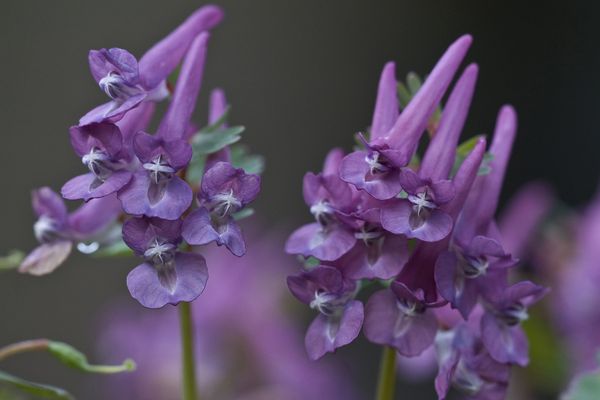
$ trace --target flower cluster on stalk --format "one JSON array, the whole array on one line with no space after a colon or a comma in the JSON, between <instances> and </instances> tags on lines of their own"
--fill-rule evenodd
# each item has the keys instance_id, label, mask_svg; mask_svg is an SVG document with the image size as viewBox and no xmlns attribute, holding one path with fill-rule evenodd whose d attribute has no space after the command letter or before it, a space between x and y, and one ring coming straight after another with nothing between
<instances>
[{"instance_id":1,"label":"flower cluster on stalk","mask_svg":"<svg viewBox=\"0 0 600 400\"><path fill-rule=\"evenodd\" d=\"M546 289L527 281L512 283L508 273L518 262L503 246L503 240L494 217L517 126L516 115L511 105L500 108L489 150L483 135L458 145L472 99L478 72L478 65L472 64L465 68L442 107L441 102L471 44L472 38L466 34L450 46L423 83L409 92L396 78L394 62L386 64L381 75L372 122L366 134L358 134L360 145L348 154L337 148L328 154L321 174L306 173L303 185L304 198L315 221L294 231L286 242L286 252L300 256L304 261L303 272L288 278L288 286L293 295L319 313L308 329L304 343L310 358L317 359L355 340L362 329L367 339L374 343L393 347L402 356L414 358L433 346L437 349L439 366L436 388L440 398L444 398L452 385L479 399L503 398L507 387L510 366L528 363L527 339L520 325L527 317L527 308L545 294ZM382 289L372 292L372 283L381 285ZM419 155L422 141L427 143L424 153Z\"/></svg>"},{"instance_id":2,"label":"flower cluster on stalk","mask_svg":"<svg viewBox=\"0 0 600 400\"><path fill-rule=\"evenodd\" d=\"M101 90L109 97L109 101L88 112L69 130L72 147L88 172L70 179L61 189L62 197L69 200L83 200L84 204L70 215L61 197L49 188L35 190L32 203L39 218L33 230L41 244L22 263L20 271L39 275L51 272L66 259L74 242L81 251L88 253L111 252L123 242L144 261L128 274L127 283L131 295L146 307L155 308L194 300L203 292L208 278L207 262L190 246L210 244L224 245L237 257L245 254L245 245L242 233L236 221L252 211L244 208L257 197L260 189L260 158L248 154L239 146L232 150L229 146L240 139L241 127L228 128L225 124L227 105L223 91L216 89L211 94L208 127L198 130L191 121L200 89L211 29L222 20L222 12L217 6L205 6L196 11L171 33L151 48L139 59L124 49L114 48L89 51L89 64L92 75ZM154 134L149 129L155 110L155 103L168 99L168 106ZM178 66L178 74L174 88L166 82ZM242 165L249 165L253 171L243 170Z\"/></svg>"}]
</instances>

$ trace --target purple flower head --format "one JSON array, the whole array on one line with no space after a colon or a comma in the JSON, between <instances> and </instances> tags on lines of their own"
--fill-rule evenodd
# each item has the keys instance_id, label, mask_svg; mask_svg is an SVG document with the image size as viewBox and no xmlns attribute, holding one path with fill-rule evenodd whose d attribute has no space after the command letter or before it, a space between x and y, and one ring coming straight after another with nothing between
<instances>
[{"instance_id":1,"label":"purple flower head","mask_svg":"<svg viewBox=\"0 0 600 400\"><path fill-rule=\"evenodd\" d=\"M438 332L435 342L439 368L435 383L436 391L440 400L445 399L451 385L467 395L469 399L490 400L501 400L505 399L510 373L510 366L493 360L482 345L478 336L467 324L462 324L451 330Z\"/></svg>"},{"instance_id":2,"label":"purple flower head","mask_svg":"<svg viewBox=\"0 0 600 400\"><path fill-rule=\"evenodd\" d=\"M386 65L382 74L373 122L374 133L371 142L365 143L367 151L355 151L344 158L340 171L341 178L381 200L391 199L399 194L402 189L398 176L399 169L407 165L410 161L416 149L421 136L430 118L451 81L472 40L470 36L465 35L452 44L433 69L423 86L396 120L391 121L397 114L392 110L398 101L392 94L391 87L395 84L394 67L391 63Z\"/></svg>"},{"instance_id":3,"label":"purple flower head","mask_svg":"<svg viewBox=\"0 0 600 400\"><path fill-rule=\"evenodd\" d=\"M182 301L191 302L203 292L208 277L208 273L205 260L201 255L192 253L185 253L178 251L178 245L181 241L181 221L145 217L143 218L133 218L125 222L123 226L123 239L134 252L144 258L145 262L135 268L128 274L127 285L132 296L144 306L150 308L160 308L168 303L175 305Z\"/></svg>"},{"instance_id":4,"label":"purple flower head","mask_svg":"<svg viewBox=\"0 0 600 400\"><path fill-rule=\"evenodd\" d=\"M199 89L205 57L208 34L203 32L193 42L184 60L173 98L167 112L154 136L139 132L134 136L133 147L136 155L142 164L131 180L129 184L119 191L119 197L126 212L135 215L143 215L173 220L178 218L189 208L193 197L192 190L186 182L176 175L177 171L187 166L192 156L192 149L185 138Z\"/></svg>"},{"instance_id":5,"label":"purple flower head","mask_svg":"<svg viewBox=\"0 0 600 400\"><path fill-rule=\"evenodd\" d=\"M102 122L106 120L117 121L126 113L145 101L158 101L168 96L165 78L174 70L186 53L192 42L201 32L212 28L222 20L222 12L217 6L205 6L196 11L173 32L149 50L145 54L138 63L135 57L125 50L117 48L93 50L89 54L89 62L91 73L101 89L110 97L111 101L95 108L80 119L80 125Z\"/></svg>"},{"instance_id":6,"label":"purple flower head","mask_svg":"<svg viewBox=\"0 0 600 400\"><path fill-rule=\"evenodd\" d=\"M240 229L234 218L234 214L242 209L256 198L260 190L260 176L253 174L246 174L244 170L233 167L229 162L218 162L204 174L198 196L199 208L191 213L185 220L182 235L188 243L194 245L203 245L215 241L219 246L224 245L235 255L242 256L247 249Z\"/></svg>"},{"instance_id":7,"label":"purple flower head","mask_svg":"<svg viewBox=\"0 0 600 400\"><path fill-rule=\"evenodd\" d=\"M442 239L450 233L453 223L452 217L439 208L453 199L455 192L454 186L448 179L455 157L455 149L467 115L474 89L478 70L476 65L469 65L457 83L443 112L439 127L426 152L418 174L408 168L402 168L400 174L400 183L405 195L405 200L396 200L382 209L381 221L385 229L396 234L403 234L410 238L417 238L421 240L434 242Z\"/></svg>"},{"instance_id":8,"label":"purple flower head","mask_svg":"<svg viewBox=\"0 0 600 400\"><path fill-rule=\"evenodd\" d=\"M356 206L355 191L345 182L338 177L339 167L343 153L341 149L334 149L327 156L322 173L317 175L308 172L304 177L303 188L304 199L314 217L316 222L302 226L291 234L286 244L286 252L293 254L301 254L306 257L313 256L321 260L328 261L336 260L351 250L356 243L356 239L352 232L352 226L348 226L345 222L353 222L349 216Z\"/></svg>"},{"instance_id":9,"label":"purple flower head","mask_svg":"<svg viewBox=\"0 0 600 400\"><path fill-rule=\"evenodd\" d=\"M528 345L526 336L519 324L528 318L527 308L540 299L547 293L548 289L534 284L528 281L522 281L506 288L499 294L495 294L494 298L488 299L486 306L487 310L481 321L481 333L483 342L493 359L501 363L513 363L525 367L528 363Z\"/></svg>"},{"instance_id":10,"label":"purple flower head","mask_svg":"<svg viewBox=\"0 0 600 400\"><path fill-rule=\"evenodd\" d=\"M339 270L330 266L319 266L298 276L290 276L287 280L289 289L295 297L320 313L313 321L308 329L305 339L306 349L310 358L314 360L319 359L324 355L352 342L359 334L363 320L363 306L360 301L354 300L354 296L356 287L354 283L344 278Z\"/></svg>"},{"instance_id":11,"label":"purple flower head","mask_svg":"<svg viewBox=\"0 0 600 400\"><path fill-rule=\"evenodd\" d=\"M417 356L433 344L437 327L437 320L426 301L422 290L412 291L402 283L396 281L392 283L391 289L384 289L372 295L367 303L365 311L365 323L364 332L366 337L374 343L392 346L401 354L408 357Z\"/></svg>"},{"instance_id":12,"label":"purple flower head","mask_svg":"<svg viewBox=\"0 0 600 400\"><path fill-rule=\"evenodd\" d=\"M32 192L32 202L33 208L38 218L34 225L34 234L40 245L36 248L24 259L19 268L19 272L35 275L44 275L52 272L64 262L71 252L73 242L87 240L102 232L107 226L113 222L120 213L120 206L115 196L109 196L102 199L93 200L84 204L73 212L69 214L62 198L50 188L43 187Z\"/></svg>"}]
</instances>

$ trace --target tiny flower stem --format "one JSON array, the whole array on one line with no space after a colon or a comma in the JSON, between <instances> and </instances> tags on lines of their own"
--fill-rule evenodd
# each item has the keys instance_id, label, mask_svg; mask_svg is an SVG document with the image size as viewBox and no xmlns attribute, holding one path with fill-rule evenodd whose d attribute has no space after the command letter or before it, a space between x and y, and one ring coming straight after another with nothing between
<instances>
[{"instance_id":1,"label":"tiny flower stem","mask_svg":"<svg viewBox=\"0 0 600 400\"><path fill-rule=\"evenodd\" d=\"M4 347L0 348L0 362L8 358L17 354L26 352L35 351L43 351L47 350L49 345L50 341L46 339L37 339L33 340L29 340L16 343L8 345Z\"/></svg>"},{"instance_id":2,"label":"tiny flower stem","mask_svg":"<svg viewBox=\"0 0 600 400\"><path fill-rule=\"evenodd\" d=\"M182 355L182 372L183 394L183 400L198 400L199 398L197 394L194 357L193 328L192 323L190 302L183 302L178 305L179 310L181 335Z\"/></svg>"},{"instance_id":3,"label":"tiny flower stem","mask_svg":"<svg viewBox=\"0 0 600 400\"><path fill-rule=\"evenodd\" d=\"M390 347L384 346L381 359L376 396L375 400L393 400L394 396L396 377L396 350Z\"/></svg>"}]
</instances>

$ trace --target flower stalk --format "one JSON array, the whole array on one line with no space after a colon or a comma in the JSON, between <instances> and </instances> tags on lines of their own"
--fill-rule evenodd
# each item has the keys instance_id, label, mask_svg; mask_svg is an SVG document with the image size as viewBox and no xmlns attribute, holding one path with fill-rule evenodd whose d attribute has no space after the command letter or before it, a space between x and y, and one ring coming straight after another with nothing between
<instances>
[{"instance_id":1,"label":"flower stalk","mask_svg":"<svg viewBox=\"0 0 600 400\"><path fill-rule=\"evenodd\" d=\"M181 337L182 359L182 374L183 400L198 400L199 398L197 394L194 357L193 329L191 317L191 307L189 302L183 302L178 305L179 311Z\"/></svg>"},{"instance_id":2,"label":"flower stalk","mask_svg":"<svg viewBox=\"0 0 600 400\"><path fill-rule=\"evenodd\" d=\"M394 396L396 379L396 350L393 348L388 346L384 346L380 363L380 369L379 371L378 382L375 399L378 400L393 400Z\"/></svg>"},{"instance_id":3,"label":"flower stalk","mask_svg":"<svg viewBox=\"0 0 600 400\"><path fill-rule=\"evenodd\" d=\"M35 339L33 340L23 341L5 346L5 347L0 348L0 361L7 359L15 355L26 352L35 351L43 351L47 350L49 345L50 341L46 339Z\"/></svg>"}]
</instances>

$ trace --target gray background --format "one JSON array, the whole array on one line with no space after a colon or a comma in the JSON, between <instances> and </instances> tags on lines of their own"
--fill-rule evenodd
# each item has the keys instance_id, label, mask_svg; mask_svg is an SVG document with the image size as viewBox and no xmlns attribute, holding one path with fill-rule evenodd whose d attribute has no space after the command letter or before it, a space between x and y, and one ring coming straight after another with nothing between
<instances>
[{"instance_id":1,"label":"gray background","mask_svg":"<svg viewBox=\"0 0 600 400\"><path fill-rule=\"evenodd\" d=\"M594 193L600 170L597 154L600 142L597 124L598 94L597 11L584 2L547 1L543 2L493 2L256 0L217 2L224 6L227 18L212 36L197 121L204 122L207 88L223 86L233 107L230 121L246 125L245 142L268 159L264 188L256 208L270 224L288 230L309 218L301 197L301 178L306 170L318 170L326 151L334 146L351 147L353 134L369 125L379 72L385 61L396 60L399 77L412 70L426 74L448 44L462 33L471 32L476 39L467 60L480 63L480 80L465 134L491 132L498 107L507 102L514 104L520 116L520 129L504 194L505 198L524 182L537 177L551 180L565 201L579 205ZM67 130L85 111L104 99L88 72L86 54L90 48L121 46L139 55L178 23L201 2L148 0L60 1L3 0L0 10L0 119L3 145L0 151L1 207L0 250L34 247L29 190L45 184L57 189L68 179L84 170L69 146ZM40 279L8 273L0 276L0 344L35 337L61 338L93 354L95 315L117 297L127 298L124 278L132 265L129 260L99 261L76 256L53 275ZM42 356L25 356L6 365L13 372L67 387L84 399L96 399L93 393L85 393L83 384L102 385L106 377L82 379L77 373L59 368ZM340 352L348 364L360 356L364 372L355 376L371 384L380 350L364 345ZM432 386L427 386L416 398L433 398Z\"/></svg>"}]
</instances>

